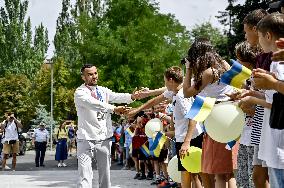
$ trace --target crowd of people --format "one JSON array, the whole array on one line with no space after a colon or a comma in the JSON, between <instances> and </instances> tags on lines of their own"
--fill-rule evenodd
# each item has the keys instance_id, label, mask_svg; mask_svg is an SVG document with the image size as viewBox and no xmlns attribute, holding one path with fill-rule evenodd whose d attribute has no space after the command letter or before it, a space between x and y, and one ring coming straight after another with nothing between
<instances>
[{"instance_id":1,"label":"crowd of people","mask_svg":"<svg viewBox=\"0 0 284 188\"><path fill-rule=\"evenodd\" d=\"M5 115L5 120L1 123L0 134L1 141L0 146L0 156L1 166L2 170L10 170L11 168L7 165L6 161L12 156L12 170L15 171L16 169L16 159L20 152L19 147L19 134L23 127L20 121L16 119L13 112L7 112ZM55 155L55 159L58 163L57 167L64 167L68 166L63 162L68 158L68 152L70 157L76 153L76 127L73 121L67 120L62 123L59 127L54 130L53 137L53 143L56 147ZM46 128L46 126L42 121L31 135L31 144L35 151L35 167L45 167L44 161L45 157L45 153L50 142L50 134Z\"/></svg>"},{"instance_id":2,"label":"crowd of people","mask_svg":"<svg viewBox=\"0 0 284 188\"><path fill-rule=\"evenodd\" d=\"M78 188L91 188L93 176L92 162L94 157L97 164L100 188L111 188L110 173L111 160L116 161L126 170L135 170L137 174L132 178L139 180L152 180L151 184L161 188L171 187L194 188L226 188L241 187L245 188L262 187L280 188L284 186L284 81L284 14L278 12L270 14L264 10L258 9L247 14L243 21L245 36L244 41L236 45L235 50L238 62L252 71L251 77L244 82L242 89L236 90L231 86L220 82L221 76L230 69L230 64L219 55L207 38L196 38L182 62L185 68L185 76L181 67L173 66L166 69L163 76L165 87L153 90L145 88L131 93L116 93L105 87L98 86L98 70L93 64L85 64L81 69L81 75L84 82L74 93L74 98L78 119L78 130L70 128L70 122L66 121L60 125L55 134L56 152L55 159L58 163L58 167L65 167L68 154L68 145L72 147L76 138L78 165ZM198 122L185 116L198 96L215 98L217 103L221 103L225 101L235 101L245 114L245 122L243 130L237 143L231 150L226 147L226 143L221 143L213 139L206 131L202 122ZM23 125L11 114L7 114L6 120L0 125L5 134L2 138L4 156L2 165L4 169L8 154L12 153L13 160L12 169L16 168L16 155L18 151L17 135L15 130ZM163 133L168 138L158 156L148 155L140 148L145 145L149 148L153 143L153 138L148 137L145 132L145 125L153 118L159 118L163 126ZM191 145L202 149L201 173L189 173L180 162L187 154ZM44 154L49 136L43 125L39 125L33 140L36 150L35 166L44 166ZM173 182L167 171L167 162L176 155L178 160L178 170L181 176L181 183ZM155 96L139 107L115 106L109 103L129 103L151 96ZM125 116L120 122L113 124L111 118L112 113ZM282 0L276 5L284 11L284 1Z\"/></svg>"},{"instance_id":3,"label":"crowd of people","mask_svg":"<svg viewBox=\"0 0 284 188\"><path fill-rule=\"evenodd\" d=\"M97 147L101 148L104 142L111 142L108 132L111 128L108 115L113 112L126 115L127 122L113 128L114 133L112 150L107 146L105 157L112 151L112 158L125 165L124 170L134 167L137 173L133 178L138 180L153 179L153 184L158 184L158 187L214 187L218 188L233 187L268 187L277 188L284 187L284 149L283 134L284 124L283 119L284 67L282 61L284 61L284 14L278 12L270 14L264 10L258 9L249 13L243 21L245 36L244 41L236 45L236 55L238 63L252 71L251 77L243 83L242 89L235 90L232 86L220 82L221 76L230 69L230 65L218 54L208 39L197 38L190 47L186 58L182 62L185 66L185 78L181 68L174 66L167 69L164 74L165 87L154 90L143 89L132 94L115 93L105 88L97 86L98 75L96 67L92 65L86 65L81 69L82 77L85 82L75 93L75 99L79 120L78 124L82 142L89 141L82 146L85 152L88 145L92 148ZM185 116L197 96L216 98L217 104L226 101L235 101L245 114L245 120L244 127L239 140L232 150L226 148L227 144L216 141L207 134L202 122L197 122ZM174 142L165 145L160 153L159 157L146 155L141 148L146 144L149 148L153 140L145 135L145 124L154 117L160 118L164 126L164 134ZM201 172L197 174L188 172L181 163L181 158L187 155L190 146L202 148L201 167ZM178 160L178 169L181 174L181 184L172 183L166 169L167 161L176 153ZM122 106L115 107L108 102L127 103L152 95L156 96L137 108L129 109ZM80 178L78 187L92 187L91 181L85 179L91 174L91 168L79 167ZM109 163L103 160L107 165L100 172L99 187L110 187L109 170ZM172 115L151 109L164 101L168 101L172 106ZM98 156L85 153L78 158L84 161L87 154L90 158ZM95 119L86 119L86 114L95 114ZM284 0L276 5L284 7ZM102 123L100 117L106 117Z\"/></svg>"}]
</instances>

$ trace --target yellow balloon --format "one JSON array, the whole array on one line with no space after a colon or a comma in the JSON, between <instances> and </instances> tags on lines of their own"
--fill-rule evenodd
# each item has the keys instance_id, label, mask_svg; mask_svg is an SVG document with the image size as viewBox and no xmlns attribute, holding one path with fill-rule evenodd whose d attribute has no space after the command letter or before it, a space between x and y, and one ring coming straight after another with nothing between
<instances>
[{"instance_id":1,"label":"yellow balloon","mask_svg":"<svg viewBox=\"0 0 284 188\"><path fill-rule=\"evenodd\" d=\"M216 104L213 108L211 113L210 114L204 122L206 131L211 138L218 142L223 143L227 143L238 138L240 135L243 129L243 127L245 123L245 116L242 110L235 104L231 102L226 102L224 103Z\"/></svg>"},{"instance_id":2,"label":"yellow balloon","mask_svg":"<svg viewBox=\"0 0 284 188\"><path fill-rule=\"evenodd\" d=\"M182 172L178 171L178 160L177 156L174 156L169 162L168 164L167 171L169 175L172 180L178 183L181 183L181 173Z\"/></svg>"},{"instance_id":3,"label":"yellow balloon","mask_svg":"<svg viewBox=\"0 0 284 188\"><path fill-rule=\"evenodd\" d=\"M147 136L147 137L151 138L155 138L155 137L157 133L158 132L163 130L163 125L161 121L157 118L155 118L150 120L149 120L145 126L145 133Z\"/></svg>"},{"instance_id":4,"label":"yellow balloon","mask_svg":"<svg viewBox=\"0 0 284 188\"><path fill-rule=\"evenodd\" d=\"M189 155L186 154L184 158L182 160L181 158L181 163L184 168L189 172L193 173L197 173L201 172L201 158L202 150L200 148L191 146L189 149Z\"/></svg>"}]
</instances>

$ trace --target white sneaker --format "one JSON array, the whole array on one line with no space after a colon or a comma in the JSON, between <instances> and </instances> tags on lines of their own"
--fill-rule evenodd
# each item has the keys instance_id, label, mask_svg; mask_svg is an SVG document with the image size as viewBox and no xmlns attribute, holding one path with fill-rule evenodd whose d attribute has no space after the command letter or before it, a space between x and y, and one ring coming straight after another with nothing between
<instances>
[{"instance_id":1,"label":"white sneaker","mask_svg":"<svg viewBox=\"0 0 284 188\"><path fill-rule=\"evenodd\" d=\"M58 163L57 167L61 167L64 166L60 163Z\"/></svg>"},{"instance_id":2,"label":"white sneaker","mask_svg":"<svg viewBox=\"0 0 284 188\"><path fill-rule=\"evenodd\" d=\"M10 170L11 168L10 167L6 165L5 168L5 170Z\"/></svg>"},{"instance_id":3,"label":"white sneaker","mask_svg":"<svg viewBox=\"0 0 284 188\"><path fill-rule=\"evenodd\" d=\"M63 168L64 167L66 167L68 166L64 163L62 163Z\"/></svg>"}]
</instances>

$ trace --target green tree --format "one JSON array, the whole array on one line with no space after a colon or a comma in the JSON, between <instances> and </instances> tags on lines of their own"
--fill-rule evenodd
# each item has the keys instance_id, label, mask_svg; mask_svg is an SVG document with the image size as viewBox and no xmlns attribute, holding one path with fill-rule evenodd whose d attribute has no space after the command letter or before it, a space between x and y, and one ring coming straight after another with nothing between
<instances>
[{"instance_id":1,"label":"green tree","mask_svg":"<svg viewBox=\"0 0 284 188\"><path fill-rule=\"evenodd\" d=\"M75 89L66 87L71 79L72 79L71 74L68 70L67 66L62 58L55 60L54 67L54 112L56 120L61 121L61 120L65 120L70 116L74 116L76 113L74 102L74 95Z\"/></svg>"},{"instance_id":2,"label":"green tree","mask_svg":"<svg viewBox=\"0 0 284 188\"><path fill-rule=\"evenodd\" d=\"M0 44L1 48L0 55L0 76L5 76L3 75L7 73L20 74L25 74L30 78L34 76L39 69L44 59L44 56L47 50L48 44L47 34L47 30L41 25L35 28L35 34L32 38L31 24L30 17L26 18L26 15L28 7L28 1L26 0L23 1L19 0L5 0L5 7L0 7Z\"/></svg>"},{"instance_id":3,"label":"green tree","mask_svg":"<svg viewBox=\"0 0 284 188\"><path fill-rule=\"evenodd\" d=\"M75 86L77 84L76 79L69 79L78 77L78 71L81 65L81 56L78 49L77 44L79 39L79 35L75 25L74 19L72 15L76 14L75 13L71 14L71 7L70 0L63 0L62 3L62 11L59 16L57 20L56 33L54 39L55 50L54 59L63 59L67 69L70 74L70 78L68 79L68 83L65 84L65 86L71 88Z\"/></svg>"},{"instance_id":4,"label":"green tree","mask_svg":"<svg viewBox=\"0 0 284 188\"><path fill-rule=\"evenodd\" d=\"M82 59L82 63L93 63L100 69L100 80L102 84L116 91L125 91L130 92L137 86L160 87L163 83L162 79L165 68L179 63L179 60L185 53L189 43L188 33L172 15L166 15L159 13L157 5L147 0L107 0L105 5L106 9L102 8L96 8L94 14L94 10L89 8L88 3L98 5L102 5L101 1L85 1L85 6L82 5L82 1L78 2L77 6L88 8L78 8L75 10L80 10L75 19L77 29L80 34L80 39L77 45Z\"/></svg>"},{"instance_id":5,"label":"green tree","mask_svg":"<svg viewBox=\"0 0 284 188\"><path fill-rule=\"evenodd\" d=\"M54 113L53 118L58 121L64 120L71 115L76 114L75 108L73 100L74 89L72 88L69 89L67 86L69 82L72 78L70 73L63 59L64 58L58 58L53 61L53 66L54 76L53 80L54 84L53 90L54 102ZM45 105L50 110L50 103L51 97L50 99L51 89L51 65L43 65L41 69L37 74L33 86L33 100Z\"/></svg>"},{"instance_id":6,"label":"green tree","mask_svg":"<svg viewBox=\"0 0 284 188\"><path fill-rule=\"evenodd\" d=\"M55 38L55 58L64 61L65 67L69 74L67 78L68 82L60 85L56 75L55 106L59 111L55 110L56 118L61 118L65 116L63 112L74 113L73 105L69 105L73 99L71 95L75 87L79 86L82 82L79 70L83 63L91 63L97 66L99 70L100 84L109 88L117 92L131 92L135 87L140 86L154 88L163 86L163 73L166 68L175 65L179 65L180 58L185 55L189 45L189 34L184 27L177 21L173 15L166 15L159 12L158 6L154 1L146 0L109 0L105 1L99 0L77 0L75 6L71 7L69 0L63 0L62 11L57 21L57 28Z\"/></svg>"},{"instance_id":7,"label":"green tree","mask_svg":"<svg viewBox=\"0 0 284 188\"><path fill-rule=\"evenodd\" d=\"M46 105L38 104L36 108L35 107L36 111L36 115L35 119L32 119L31 121L32 123L31 128L37 128L39 124L43 123L44 124L46 125L46 128L50 129L51 124L52 125L53 129L56 124L56 122L55 121L51 119L50 112L47 111L45 107L46 107Z\"/></svg>"},{"instance_id":8,"label":"green tree","mask_svg":"<svg viewBox=\"0 0 284 188\"><path fill-rule=\"evenodd\" d=\"M28 128L30 122L29 120L33 117L34 113L34 105L33 101L31 97L32 93L31 84L30 80L24 75L11 75L9 74L4 77L0 78L0 114L4 114L7 111L13 111L16 115L22 122L24 126L25 129Z\"/></svg>"}]
</instances>

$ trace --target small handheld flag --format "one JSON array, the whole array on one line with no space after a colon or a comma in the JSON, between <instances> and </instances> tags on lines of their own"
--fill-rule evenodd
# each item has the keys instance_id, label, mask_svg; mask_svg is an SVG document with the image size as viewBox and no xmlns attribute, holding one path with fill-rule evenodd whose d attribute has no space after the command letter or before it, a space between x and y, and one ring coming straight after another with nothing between
<instances>
[{"instance_id":1,"label":"small handheld flag","mask_svg":"<svg viewBox=\"0 0 284 188\"><path fill-rule=\"evenodd\" d=\"M150 148L150 151L153 156L158 157L159 157L161 150L162 149L165 142L166 142L167 138L163 133L159 132L158 132L155 138L153 143Z\"/></svg>"},{"instance_id":2,"label":"small handheld flag","mask_svg":"<svg viewBox=\"0 0 284 188\"><path fill-rule=\"evenodd\" d=\"M216 100L215 98L205 97L199 96L197 95L190 109L185 116L185 118L191 119L196 121L199 122L203 122L208 116L211 112Z\"/></svg>"},{"instance_id":3,"label":"small handheld flag","mask_svg":"<svg viewBox=\"0 0 284 188\"><path fill-rule=\"evenodd\" d=\"M225 84L230 85L237 88L242 88L243 83L244 85L245 80L249 79L252 73L251 70L237 62L238 61L232 60L231 59L232 64L231 69L226 72L221 76L220 81L221 82Z\"/></svg>"},{"instance_id":4,"label":"small handheld flag","mask_svg":"<svg viewBox=\"0 0 284 188\"><path fill-rule=\"evenodd\" d=\"M125 131L132 137L134 136L134 133L130 130L129 126Z\"/></svg>"},{"instance_id":5,"label":"small handheld flag","mask_svg":"<svg viewBox=\"0 0 284 188\"><path fill-rule=\"evenodd\" d=\"M146 147L146 143L144 143L140 148L140 149L147 158L151 155L151 154L147 146Z\"/></svg>"}]
</instances>

